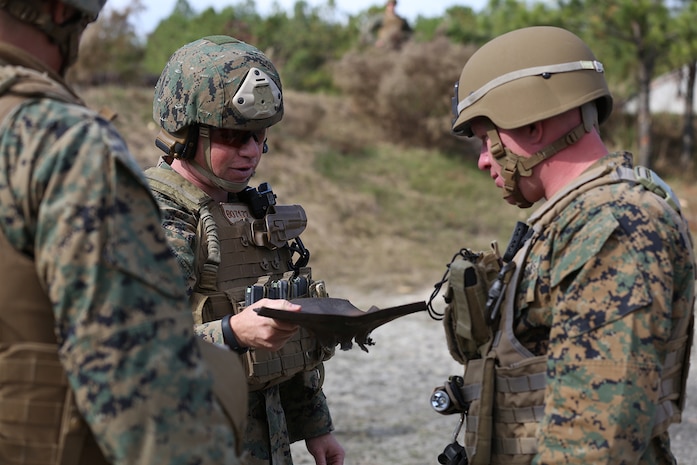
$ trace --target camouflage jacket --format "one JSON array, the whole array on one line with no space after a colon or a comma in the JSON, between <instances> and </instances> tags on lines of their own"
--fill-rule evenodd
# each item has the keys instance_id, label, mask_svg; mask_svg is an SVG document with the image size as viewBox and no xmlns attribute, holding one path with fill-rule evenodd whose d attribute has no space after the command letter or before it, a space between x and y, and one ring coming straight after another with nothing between
<instances>
[{"instance_id":1,"label":"camouflage jacket","mask_svg":"<svg viewBox=\"0 0 697 465\"><path fill-rule=\"evenodd\" d=\"M333 428L331 417L321 385L323 380L323 366L317 370L301 373L291 379L280 384L262 390L250 392L247 431L244 449L251 453L250 464L269 463L269 457L274 465L291 465L290 443L319 436L331 432ZM195 262L197 254L199 212L190 210L153 186L153 191L162 211L163 223L170 245L175 252L187 283L187 293L191 296L198 279ZM210 342L224 345L221 320L196 325L196 332ZM155 169L172 170L167 164L162 161ZM190 184L185 179L180 182Z\"/></svg>"},{"instance_id":2,"label":"camouflage jacket","mask_svg":"<svg viewBox=\"0 0 697 465\"><path fill-rule=\"evenodd\" d=\"M193 320L186 310L182 279L172 272L178 268L160 226L157 206L138 167L113 125L84 106L38 96L27 98L3 120L0 138L0 227L12 247L33 260L41 283L52 305L59 356L79 408L106 457L114 464L238 464L234 432L212 392L213 377L201 358L191 326ZM17 49L7 54L0 54L0 72L10 80L16 65L34 62ZM36 69L48 76L55 76L47 69ZM3 91L13 86L3 81Z\"/></svg>"},{"instance_id":3,"label":"camouflage jacket","mask_svg":"<svg viewBox=\"0 0 697 465\"><path fill-rule=\"evenodd\" d=\"M516 294L514 334L533 355L546 355L547 363L544 414L538 434L538 452L532 463L587 463L638 464L674 463L667 432L651 437L660 392L659 383L665 363L666 344L678 329L675 323L688 320L693 311L695 270L691 246L679 232L686 227L683 219L657 197L638 184L614 183L583 192L559 211L545 212L554 215L551 222L533 235L531 247ZM614 163L632 168L632 154L614 153L598 161L591 169ZM555 203L552 198L529 220L532 227L549 204Z\"/></svg>"}]
</instances>

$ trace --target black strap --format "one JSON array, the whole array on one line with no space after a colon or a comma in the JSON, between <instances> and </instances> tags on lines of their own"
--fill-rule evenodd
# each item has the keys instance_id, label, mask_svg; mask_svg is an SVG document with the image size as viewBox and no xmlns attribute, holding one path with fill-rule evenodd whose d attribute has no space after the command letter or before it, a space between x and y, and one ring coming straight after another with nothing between
<instances>
[{"instance_id":1,"label":"black strap","mask_svg":"<svg viewBox=\"0 0 697 465\"><path fill-rule=\"evenodd\" d=\"M532 231L526 223L518 221L516 224L512 235L503 257L504 262L509 262L513 259L515 255L532 233Z\"/></svg>"},{"instance_id":2,"label":"black strap","mask_svg":"<svg viewBox=\"0 0 697 465\"><path fill-rule=\"evenodd\" d=\"M237 340L233 331L231 327L230 322L231 314L226 314L221 321L222 327L223 338L226 345L232 350L236 352L241 355L247 352L249 348L241 346Z\"/></svg>"}]
</instances>

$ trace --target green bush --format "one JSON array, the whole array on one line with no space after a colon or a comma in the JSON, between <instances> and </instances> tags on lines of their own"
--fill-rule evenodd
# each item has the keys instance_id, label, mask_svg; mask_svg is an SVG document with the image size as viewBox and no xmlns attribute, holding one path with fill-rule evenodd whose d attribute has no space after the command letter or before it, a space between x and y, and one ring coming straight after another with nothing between
<instances>
[{"instance_id":1,"label":"green bush","mask_svg":"<svg viewBox=\"0 0 697 465\"><path fill-rule=\"evenodd\" d=\"M453 88L465 63L474 51L474 48L452 43L445 38L440 37L428 42L409 41L399 52L380 49L369 49L347 53L333 66L334 83L352 104L355 115L363 121L364 125L375 126L382 130L385 140L394 143L440 150L445 153L474 153L475 148L466 141L455 138L450 134L451 114L451 99Z\"/></svg>"}]
</instances>

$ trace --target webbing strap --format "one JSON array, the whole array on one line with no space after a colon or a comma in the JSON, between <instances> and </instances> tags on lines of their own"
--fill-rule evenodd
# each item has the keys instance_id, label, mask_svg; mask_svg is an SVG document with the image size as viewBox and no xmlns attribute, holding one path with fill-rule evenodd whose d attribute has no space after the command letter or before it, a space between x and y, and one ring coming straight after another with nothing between
<instances>
[{"instance_id":1,"label":"webbing strap","mask_svg":"<svg viewBox=\"0 0 697 465\"><path fill-rule=\"evenodd\" d=\"M0 448L3 454L3 465L50 465L58 463L57 458L58 450L56 444L41 443L33 442L30 444L21 443L14 440L8 440L0 438Z\"/></svg>"},{"instance_id":2,"label":"webbing strap","mask_svg":"<svg viewBox=\"0 0 697 465\"><path fill-rule=\"evenodd\" d=\"M457 107L458 114L466 108L470 106L483 97L489 92L495 88L515 80L527 77L549 74L587 70L595 71L602 74L604 70L602 63L598 61L582 60L579 61L557 64L537 66L510 72L500 76L490 81L460 101Z\"/></svg>"},{"instance_id":3,"label":"webbing strap","mask_svg":"<svg viewBox=\"0 0 697 465\"><path fill-rule=\"evenodd\" d=\"M506 408L495 408L495 422L508 424L515 423L529 423L540 422L544 416L544 405L538 405L530 407Z\"/></svg>"},{"instance_id":4,"label":"webbing strap","mask_svg":"<svg viewBox=\"0 0 697 465\"><path fill-rule=\"evenodd\" d=\"M193 212L198 212L200 206L206 203L210 200L209 196L185 179L175 171L168 167L161 166L166 162L161 162L159 166L146 169L144 173L153 188L167 195Z\"/></svg>"},{"instance_id":5,"label":"webbing strap","mask_svg":"<svg viewBox=\"0 0 697 465\"><path fill-rule=\"evenodd\" d=\"M55 362L44 360L26 359L20 360L0 360L0 384L24 383L37 385L41 384L51 386L67 386L67 381L63 368L59 362Z\"/></svg>"},{"instance_id":6,"label":"webbing strap","mask_svg":"<svg viewBox=\"0 0 697 465\"><path fill-rule=\"evenodd\" d=\"M10 399L2 398L0 401L0 423L30 425L41 427L57 427L60 423L62 412L62 405L56 402L40 401L23 401L19 399Z\"/></svg>"},{"instance_id":7,"label":"webbing strap","mask_svg":"<svg viewBox=\"0 0 697 465\"><path fill-rule=\"evenodd\" d=\"M498 454L513 455L532 455L536 454L538 450L536 438L524 438L495 438L493 444L494 453Z\"/></svg>"},{"instance_id":8,"label":"webbing strap","mask_svg":"<svg viewBox=\"0 0 697 465\"><path fill-rule=\"evenodd\" d=\"M497 376L496 381L496 392L513 393L518 393L545 389L546 383L546 373L536 373L531 375L526 375L515 377L503 377Z\"/></svg>"},{"instance_id":9,"label":"webbing strap","mask_svg":"<svg viewBox=\"0 0 697 465\"><path fill-rule=\"evenodd\" d=\"M503 393L518 393L527 392L545 389L546 385L546 373L537 373L529 375L524 375L516 377L506 377L496 376L496 392ZM481 383L474 383L463 386L461 390L463 397L467 402L480 398L481 392Z\"/></svg>"},{"instance_id":10,"label":"webbing strap","mask_svg":"<svg viewBox=\"0 0 697 465\"><path fill-rule=\"evenodd\" d=\"M469 384L463 387L461 390L463 397L466 402L470 402L473 400L479 399L481 394L481 383L477 383L475 384Z\"/></svg>"},{"instance_id":11,"label":"webbing strap","mask_svg":"<svg viewBox=\"0 0 697 465\"><path fill-rule=\"evenodd\" d=\"M538 452L537 439L535 438L526 437L524 438L494 438L492 442L492 447L494 455L534 455ZM476 447L466 446L467 455L470 456L476 452ZM476 421L470 423L468 420L467 428L476 427Z\"/></svg>"},{"instance_id":12,"label":"webbing strap","mask_svg":"<svg viewBox=\"0 0 697 465\"><path fill-rule=\"evenodd\" d=\"M62 417L60 441L57 448L57 452L59 459L58 463L61 465L79 465L84 446L84 442L88 434L88 427L80 415L77 408L72 390L67 389L65 395L64 407Z\"/></svg>"}]
</instances>

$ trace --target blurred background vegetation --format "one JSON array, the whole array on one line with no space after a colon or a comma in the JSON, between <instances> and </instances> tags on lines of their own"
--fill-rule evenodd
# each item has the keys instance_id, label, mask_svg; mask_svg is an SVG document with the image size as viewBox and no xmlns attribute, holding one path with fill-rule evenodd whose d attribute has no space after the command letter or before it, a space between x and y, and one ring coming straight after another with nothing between
<instances>
[{"instance_id":1,"label":"blurred background vegetation","mask_svg":"<svg viewBox=\"0 0 697 465\"><path fill-rule=\"evenodd\" d=\"M632 150L638 163L649 166L674 184L691 218L695 165L693 93L697 55L697 3L693 0L574 0L540 1L490 0L482 11L455 5L438 17L419 17L410 24L413 34L399 51L373 47L375 18L383 14L383 1L349 18L339 14L333 0L313 8L299 0L291 11L276 10L261 17L253 0L246 0L222 9L198 11L186 0L179 0L173 10L149 35L135 29L135 18L144 10L139 0L122 10L106 10L84 35L81 58L68 77L92 106L109 106L119 114L116 123L139 162L146 167L158 161L153 142L157 130L151 116L153 86L170 55L182 45L207 35L225 34L253 44L266 53L281 71L287 110L283 121L270 132L271 153L264 158L257 177L262 181L270 181L281 202L301 203L310 218L306 241L313 252L313 269L320 267L322 276L374 288L377 275L384 284L405 292L427 286L439 279L448 261L460 247L485 248L494 237L505 244L513 224L532 213L505 204L486 173L476 170L478 144L449 135L451 96L463 65L478 47L495 36L526 25L554 25L566 27L585 39L603 63L616 102L613 116L601 129L610 149ZM658 114L649 108L652 80L670 70L679 70L686 87L672 98L685 100L683 114ZM636 111L623 111L630 101Z\"/></svg>"}]
</instances>

